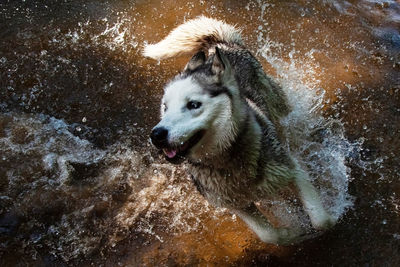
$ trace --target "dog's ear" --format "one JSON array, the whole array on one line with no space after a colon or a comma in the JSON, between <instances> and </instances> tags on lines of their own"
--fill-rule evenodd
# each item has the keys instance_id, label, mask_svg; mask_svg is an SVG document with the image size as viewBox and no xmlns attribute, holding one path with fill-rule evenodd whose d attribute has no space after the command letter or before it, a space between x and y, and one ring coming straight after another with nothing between
<instances>
[{"instance_id":1,"label":"dog's ear","mask_svg":"<svg viewBox=\"0 0 400 267\"><path fill-rule=\"evenodd\" d=\"M187 64L184 69L184 72L189 72L194 70L198 67L204 64L206 60L205 52L201 51L197 53L196 53Z\"/></svg>"},{"instance_id":2,"label":"dog's ear","mask_svg":"<svg viewBox=\"0 0 400 267\"><path fill-rule=\"evenodd\" d=\"M215 47L215 53L213 57L213 61L211 67L211 72L218 77L220 81L226 80L228 78L232 75L232 72L231 65L228 59L218 47Z\"/></svg>"}]
</instances>

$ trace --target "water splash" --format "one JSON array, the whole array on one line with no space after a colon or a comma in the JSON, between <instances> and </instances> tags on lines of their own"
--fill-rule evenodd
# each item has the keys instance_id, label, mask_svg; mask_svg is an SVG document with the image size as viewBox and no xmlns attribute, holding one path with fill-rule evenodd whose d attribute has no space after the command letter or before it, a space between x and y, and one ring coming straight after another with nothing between
<instances>
[{"instance_id":1,"label":"water splash","mask_svg":"<svg viewBox=\"0 0 400 267\"><path fill-rule=\"evenodd\" d=\"M0 3L4 24L0 65L2 77L1 99L0 138L0 258L17 262L42 257L42 263L57 258L69 263L80 263L83 259L103 261L113 257L112 266L120 263L125 239L132 255L124 255L130 265L136 260L146 266L170 261L182 265L211 264L262 265L277 265L284 260L300 266L314 264L347 265L371 262L396 265L399 257L393 257L400 235L398 224L399 209L397 148L398 118L398 39L399 6L395 0L381 1L339 1L329 0L320 2L288 1L257 1L243 3L239 1L187 2L178 4L171 2L92 1L85 4L31 1ZM145 140L150 123L144 114L156 113L158 106L151 99L160 97L162 83L186 62L175 60L155 66L139 56L139 45L145 40L157 41L175 25L201 14L206 14L243 27L247 44L266 60L266 66L287 91L294 110L283 123L288 133L288 146L309 171L331 213L344 220L327 237L334 235L334 242L318 241L300 245L293 256L289 248L280 248L276 255L269 245L258 243L257 239L241 221L222 209L215 210L198 194L185 173L184 167L172 167L161 163L157 154ZM266 203L271 214L285 223L309 227L309 222L299 205L282 198ZM348 161L355 167L352 194L358 197L356 208L344 215L354 202L348 192L348 183L352 178L347 166ZM91 136L98 137L103 129L108 142L100 148L89 142ZM340 118L346 123L347 134L358 141L347 141ZM335 112L333 118L321 115L326 109ZM244 257L248 264L236 263ZM44 113L51 115L27 114L23 112ZM119 133L109 137L112 128ZM4 251L12 255L7 258L2 256ZM360 246L365 253L358 255ZM368 158L370 163L359 159Z\"/></svg>"},{"instance_id":2,"label":"water splash","mask_svg":"<svg viewBox=\"0 0 400 267\"><path fill-rule=\"evenodd\" d=\"M292 112L285 118L281 122L286 130L288 148L303 167L307 169L310 174L313 183L317 185L324 205L337 220L353 205L352 198L348 192L348 185L351 178L350 170L346 165L347 159L359 151L361 144L348 141L345 136L343 124L338 119L324 117L322 113L324 106L328 100L325 97L325 90L320 87L320 82L317 78L318 66L313 60L313 51L307 52L301 60L295 50L291 50L288 55L289 61L282 60L283 56L282 44L274 42L264 36L263 45L258 52L277 72L277 79L287 94L289 102L292 107ZM302 225L308 224L303 220ZM305 217L298 214L294 216Z\"/></svg>"},{"instance_id":3,"label":"water splash","mask_svg":"<svg viewBox=\"0 0 400 267\"><path fill-rule=\"evenodd\" d=\"M50 254L62 258L66 261L114 246L132 231L152 236L161 241L166 233L172 235L196 231L201 223L201 216L213 214L218 217L225 213L224 209L214 210L195 190L183 168L157 163L147 148L130 147L129 143L132 133L126 133L126 139L116 143L103 150L95 147L89 142L72 134L77 127L55 118L44 115L19 114L15 112L0 115L0 132L1 170L6 172L6 188L3 188L0 200L2 204L1 213L18 226L25 228L23 235L17 235L13 228L6 228L12 240L11 244L1 243L2 247L22 242L31 250L30 254L35 255L37 250L46 245Z\"/></svg>"}]
</instances>

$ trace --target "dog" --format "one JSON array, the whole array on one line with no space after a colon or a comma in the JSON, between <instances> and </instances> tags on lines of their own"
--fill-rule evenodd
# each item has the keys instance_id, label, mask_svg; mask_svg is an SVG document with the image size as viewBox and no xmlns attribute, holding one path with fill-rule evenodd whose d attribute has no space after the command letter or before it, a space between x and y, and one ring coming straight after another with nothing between
<instances>
[{"instance_id":1,"label":"dog","mask_svg":"<svg viewBox=\"0 0 400 267\"><path fill-rule=\"evenodd\" d=\"M188 21L174 29L167 37L158 43L146 45L143 51L144 56L159 60L184 55L194 55L182 71L165 86L161 107L161 120L151 131L150 138L155 147L163 151L167 160L173 163L180 163L185 160L194 183L201 194L213 205L227 208L243 220L263 242L277 244L289 244L297 241L300 235L298 229L274 227L257 207L256 202L278 193L282 188L293 185L297 188L304 207L315 229L324 230L333 226L337 222L323 207L317 191L309 181L308 174L294 159L284 145L285 136L279 123L291 110L284 92L281 87L265 74L260 63L244 45L239 29L222 21L202 16Z\"/></svg>"}]
</instances>

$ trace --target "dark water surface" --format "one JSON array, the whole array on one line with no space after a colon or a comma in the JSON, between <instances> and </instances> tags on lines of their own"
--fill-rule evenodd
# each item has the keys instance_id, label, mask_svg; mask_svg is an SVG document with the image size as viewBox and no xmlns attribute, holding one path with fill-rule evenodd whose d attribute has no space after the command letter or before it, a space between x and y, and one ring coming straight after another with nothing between
<instances>
[{"instance_id":1,"label":"dark water surface","mask_svg":"<svg viewBox=\"0 0 400 267\"><path fill-rule=\"evenodd\" d=\"M52 265L161 266L191 265L286 266L400 266L400 3L396 1L192 1L57 1L5 1L0 2L0 266ZM281 84L288 94L294 110L283 123L288 131L288 141L294 153L311 168L325 205L340 220L332 230L296 245L281 247L263 243L238 219L226 210L213 208L196 192L183 168L167 164L148 141L149 130L156 124L163 84L183 67L188 58L177 58L158 63L142 57L140 53L145 42L157 42L176 26L201 14L225 20L242 28L245 42L270 74ZM302 211L281 199L270 203L270 213L283 223L297 222L306 225ZM309 141L309 133L319 125L329 125L320 142Z\"/></svg>"}]
</instances>

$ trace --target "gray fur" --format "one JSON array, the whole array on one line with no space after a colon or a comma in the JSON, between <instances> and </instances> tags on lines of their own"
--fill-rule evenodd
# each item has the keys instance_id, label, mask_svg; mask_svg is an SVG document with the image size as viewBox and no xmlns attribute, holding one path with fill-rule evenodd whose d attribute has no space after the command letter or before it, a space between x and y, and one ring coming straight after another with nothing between
<instances>
[{"instance_id":1,"label":"gray fur","mask_svg":"<svg viewBox=\"0 0 400 267\"><path fill-rule=\"evenodd\" d=\"M189 62L182 73L168 86L173 87L175 82L188 79L211 98L223 98L226 94L229 98L231 128L222 146L208 153L207 148L207 141L215 137L210 134L202 139L199 145L194 147L187 157L189 165L189 171L198 190L209 202L216 206L229 208L233 212L240 216L263 241L279 244L284 244L296 241L299 233L293 229L278 229L271 226L268 221L257 208L254 203L260 200L269 198L291 183L298 187L305 209L309 214L314 227L321 229L327 228L334 224L334 220L323 208L316 191L308 180L307 173L299 167L282 143L285 138L278 121L290 112L290 108L284 92L272 79L265 74L260 63L256 59L241 43L227 42L212 40L204 46L205 51L199 51ZM163 119L159 124L163 126Z\"/></svg>"}]
</instances>

